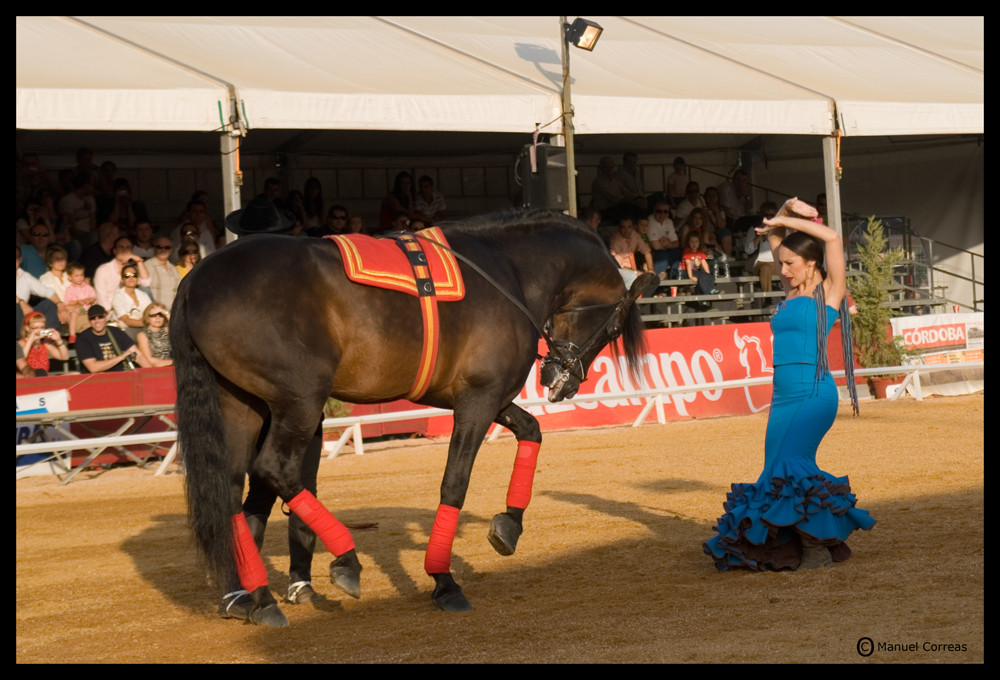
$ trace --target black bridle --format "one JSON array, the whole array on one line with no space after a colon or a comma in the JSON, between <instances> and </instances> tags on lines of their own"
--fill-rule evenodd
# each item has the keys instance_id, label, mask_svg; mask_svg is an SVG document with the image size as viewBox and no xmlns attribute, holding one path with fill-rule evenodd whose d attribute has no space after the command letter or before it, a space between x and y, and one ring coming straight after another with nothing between
<instances>
[{"instance_id":1,"label":"black bridle","mask_svg":"<svg viewBox=\"0 0 1000 680\"><path fill-rule=\"evenodd\" d=\"M598 340L601 331L607 331L607 342L614 341L622 332L621 325L611 325L611 320L622 314L626 306L627 290L619 301L574 307L556 312L552 316L570 313L575 313L609 307L614 307L602 325L597 326L588 338L580 346L568 340L555 340L536 320L527 308L490 275L470 259L450 248L417 233L412 234L449 252L472 268L525 315L549 348L546 357L536 356L541 359L540 374L554 364L557 368L557 374L552 381L542 381L547 386L551 386L559 378L565 378L571 375L581 382L586 379L586 371L583 365L583 357ZM391 233L384 237L393 237Z\"/></svg>"}]
</instances>

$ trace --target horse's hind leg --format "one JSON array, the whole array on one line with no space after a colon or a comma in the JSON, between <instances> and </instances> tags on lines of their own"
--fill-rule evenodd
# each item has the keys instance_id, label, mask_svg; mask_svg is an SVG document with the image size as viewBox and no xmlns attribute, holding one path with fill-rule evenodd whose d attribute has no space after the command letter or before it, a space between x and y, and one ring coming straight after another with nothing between
<instances>
[{"instance_id":1,"label":"horse's hind leg","mask_svg":"<svg viewBox=\"0 0 1000 680\"><path fill-rule=\"evenodd\" d=\"M283 626L288 624L269 589L266 571L258 548L263 539L263 525L245 515L242 508L244 479L257 447L259 434L263 423L262 404L254 403L254 399L228 382L220 380L220 405L222 410L226 441L230 454L230 504L233 509L234 557L239 584L226 584L226 593L219 611L224 617L244 619L273 626ZM251 603L247 598L243 591L250 594Z\"/></svg>"},{"instance_id":2,"label":"horse's hind leg","mask_svg":"<svg viewBox=\"0 0 1000 680\"><path fill-rule=\"evenodd\" d=\"M523 514L531 498L532 486L541 440L541 434L538 422L532 415L514 404L510 404L500 412L496 422L508 428L513 432L518 443L517 452L506 498L507 511L492 518L488 535L489 542L499 554L507 556L513 554L516 549L517 542L523 530Z\"/></svg>"},{"instance_id":3,"label":"horse's hind leg","mask_svg":"<svg viewBox=\"0 0 1000 680\"><path fill-rule=\"evenodd\" d=\"M360 577L361 565L357 557L354 542L348 529L332 515L302 483L302 466L307 447L312 439L322 411L325 396L319 396L314 401L304 397L283 405L271 405L272 422L261 451L253 465L254 473L266 481L287 504L290 510L310 528L336 558L330 565L331 581L346 593L356 598L360 597Z\"/></svg>"}]
</instances>

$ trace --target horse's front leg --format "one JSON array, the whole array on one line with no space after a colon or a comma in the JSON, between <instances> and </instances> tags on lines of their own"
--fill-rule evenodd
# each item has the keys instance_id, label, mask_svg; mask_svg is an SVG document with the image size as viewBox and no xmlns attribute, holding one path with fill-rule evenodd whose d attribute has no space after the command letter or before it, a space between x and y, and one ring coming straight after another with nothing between
<instances>
[{"instance_id":1,"label":"horse's front leg","mask_svg":"<svg viewBox=\"0 0 1000 680\"><path fill-rule=\"evenodd\" d=\"M446 611L466 611L472 608L451 574L450 564L454 537L457 531L460 510L464 504L474 462L493 415L484 415L484 409L466 405L456 405L454 416L454 425L446 467L441 487L440 501L432 527L425 556L425 571L436 580L432 600L437 607Z\"/></svg>"},{"instance_id":2,"label":"horse's front leg","mask_svg":"<svg viewBox=\"0 0 1000 680\"><path fill-rule=\"evenodd\" d=\"M499 554L506 556L512 555L516 549L517 542L523 530L523 514L531 498L533 481L541 439L541 432L537 419L525 410L511 403L501 411L495 422L508 428L514 433L518 446L507 494L506 501L507 508L506 512L495 515L492 519L488 536L489 542Z\"/></svg>"}]
</instances>

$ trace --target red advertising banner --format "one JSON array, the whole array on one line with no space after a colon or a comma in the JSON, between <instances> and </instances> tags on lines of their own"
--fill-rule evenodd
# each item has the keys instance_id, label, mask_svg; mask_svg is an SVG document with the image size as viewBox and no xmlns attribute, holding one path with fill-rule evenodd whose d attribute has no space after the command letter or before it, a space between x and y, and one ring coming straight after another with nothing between
<instances>
[{"instance_id":1,"label":"red advertising banner","mask_svg":"<svg viewBox=\"0 0 1000 680\"><path fill-rule=\"evenodd\" d=\"M643 362L644 384L635 384L630 379L623 359L614 359L609 347L603 350L591 365L587 380L573 399L558 403L526 408L540 420L542 431L632 423L640 415L647 402L646 398L613 399L614 395L650 388L657 389L704 385L718 382L772 377L772 333L767 322L694 327L654 329L646 332L647 350ZM771 397L771 384L675 393L663 397L665 419L674 420L753 414L768 409ZM828 338L830 370L844 370L839 321ZM525 400L545 398L545 391L539 382L537 360L519 397ZM432 436L448 435L451 429L451 418L437 418L429 420L427 433ZM539 352L544 354L546 347L540 342ZM599 402L587 397L599 396L604 400Z\"/></svg>"}]
</instances>

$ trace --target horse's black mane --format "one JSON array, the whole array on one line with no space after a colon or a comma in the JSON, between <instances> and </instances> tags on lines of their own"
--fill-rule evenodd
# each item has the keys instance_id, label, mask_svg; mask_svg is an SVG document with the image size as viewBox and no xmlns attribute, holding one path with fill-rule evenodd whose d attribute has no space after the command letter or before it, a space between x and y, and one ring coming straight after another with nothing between
<instances>
[{"instance_id":1,"label":"horse's black mane","mask_svg":"<svg viewBox=\"0 0 1000 680\"><path fill-rule=\"evenodd\" d=\"M488 238L502 238L514 231L528 231L544 227L564 228L590 239L596 243L603 249L605 247L599 236L580 221L561 212L549 209L525 208L498 211L488 214L440 224L445 230Z\"/></svg>"}]
</instances>

